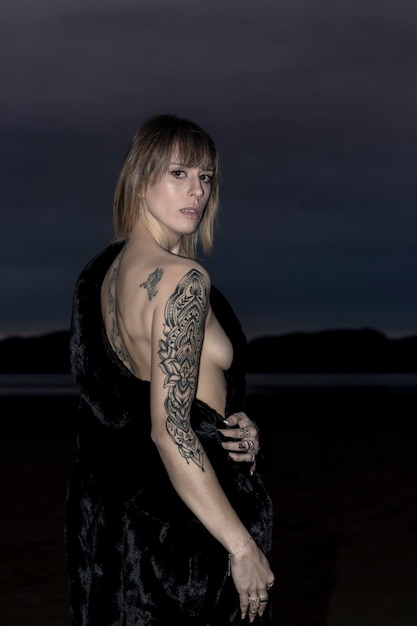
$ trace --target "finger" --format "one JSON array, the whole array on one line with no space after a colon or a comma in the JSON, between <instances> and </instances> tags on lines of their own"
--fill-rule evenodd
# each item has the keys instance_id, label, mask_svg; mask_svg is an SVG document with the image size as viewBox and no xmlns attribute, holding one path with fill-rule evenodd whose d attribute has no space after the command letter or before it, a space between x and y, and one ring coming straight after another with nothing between
<instances>
[{"instance_id":1,"label":"finger","mask_svg":"<svg viewBox=\"0 0 417 626\"><path fill-rule=\"evenodd\" d=\"M224 449L234 453L235 454L239 454L240 456L249 454L249 457L252 458L252 453L257 454L258 449L253 440L247 439L235 441L225 441L220 443Z\"/></svg>"},{"instance_id":2,"label":"finger","mask_svg":"<svg viewBox=\"0 0 417 626\"><path fill-rule=\"evenodd\" d=\"M249 467L249 473L251 477L255 474L257 466L256 465L256 456L254 451L248 452L249 453L234 452L229 450L228 455L231 460L238 463L246 463ZM221 444L224 446L225 448L225 444Z\"/></svg>"},{"instance_id":3,"label":"finger","mask_svg":"<svg viewBox=\"0 0 417 626\"><path fill-rule=\"evenodd\" d=\"M223 436L227 438L236 440L240 440L241 436L240 429L235 427L234 428L226 429L218 429L218 432L222 434Z\"/></svg>"},{"instance_id":4,"label":"finger","mask_svg":"<svg viewBox=\"0 0 417 626\"><path fill-rule=\"evenodd\" d=\"M244 619L248 611L250 605L248 595L244 594L240 594L240 604L241 616L242 620Z\"/></svg>"},{"instance_id":5,"label":"finger","mask_svg":"<svg viewBox=\"0 0 417 626\"><path fill-rule=\"evenodd\" d=\"M257 430L256 424L249 417L245 412L241 411L229 415L223 420L229 427L238 426L238 425L244 427L249 426L253 427Z\"/></svg>"},{"instance_id":6,"label":"finger","mask_svg":"<svg viewBox=\"0 0 417 626\"><path fill-rule=\"evenodd\" d=\"M239 426L236 430L239 434L243 433L244 437L248 438L257 439L259 435L257 427L250 423L249 422L241 421L240 423L239 421Z\"/></svg>"},{"instance_id":7,"label":"finger","mask_svg":"<svg viewBox=\"0 0 417 626\"><path fill-rule=\"evenodd\" d=\"M259 430L256 424L243 412L233 413L223 420L228 427L228 429L218 429L226 436L237 438L239 438L240 434L239 428L248 433L247 436L257 439L259 435Z\"/></svg>"},{"instance_id":8,"label":"finger","mask_svg":"<svg viewBox=\"0 0 417 626\"><path fill-rule=\"evenodd\" d=\"M251 446L246 445L245 440L239 440L237 441L227 441L221 442L222 447L226 450L235 454L237 454L241 457L242 455L246 455L249 451L252 451ZM253 451L255 451L255 448L253 448Z\"/></svg>"},{"instance_id":9,"label":"finger","mask_svg":"<svg viewBox=\"0 0 417 626\"><path fill-rule=\"evenodd\" d=\"M245 440L231 441L227 441L221 442L222 447L229 452L229 456L234 460L250 462L253 460L253 453L255 456L258 454L260 447L252 440L243 439Z\"/></svg>"},{"instance_id":10,"label":"finger","mask_svg":"<svg viewBox=\"0 0 417 626\"><path fill-rule=\"evenodd\" d=\"M234 415L240 416L239 417L238 424L240 427L250 427L256 434L257 435L259 431L259 430L255 422L249 418L247 414L243 412L239 412L239 413Z\"/></svg>"},{"instance_id":11,"label":"finger","mask_svg":"<svg viewBox=\"0 0 417 626\"><path fill-rule=\"evenodd\" d=\"M239 440L246 438L253 436L254 438L254 430L249 427L245 427L241 428L234 427L229 429L217 429L221 434L230 439Z\"/></svg>"},{"instance_id":12,"label":"finger","mask_svg":"<svg viewBox=\"0 0 417 626\"><path fill-rule=\"evenodd\" d=\"M256 458L255 452L254 451L250 451L245 453L232 451L229 451L229 456L232 460L237 461L241 461L247 463L253 463L254 459L254 457Z\"/></svg>"},{"instance_id":13,"label":"finger","mask_svg":"<svg viewBox=\"0 0 417 626\"><path fill-rule=\"evenodd\" d=\"M253 450L249 452L244 454L240 453L230 452L228 456L234 461L237 462L241 462L245 463L249 465L249 472L251 476L255 473L256 469L256 456Z\"/></svg>"},{"instance_id":14,"label":"finger","mask_svg":"<svg viewBox=\"0 0 417 626\"><path fill-rule=\"evenodd\" d=\"M265 611L266 610L269 599L267 592L265 591L259 595L260 602L259 611L258 611L260 616L262 616Z\"/></svg>"},{"instance_id":15,"label":"finger","mask_svg":"<svg viewBox=\"0 0 417 626\"><path fill-rule=\"evenodd\" d=\"M257 596L249 596L249 611L248 609L250 623L252 623L259 612L260 606L260 598Z\"/></svg>"},{"instance_id":16,"label":"finger","mask_svg":"<svg viewBox=\"0 0 417 626\"><path fill-rule=\"evenodd\" d=\"M251 439L247 438L244 438L244 439L238 442L237 445L237 450L243 453L253 452L257 454L260 448L259 444L255 441ZM236 450L236 446L232 449Z\"/></svg>"},{"instance_id":17,"label":"finger","mask_svg":"<svg viewBox=\"0 0 417 626\"><path fill-rule=\"evenodd\" d=\"M245 438L237 444L237 450L242 453L247 453L252 452L257 453L257 448L254 441L250 439Z\"/></svg>"},{"instance_id":18,"label":"finger","mask_svg":"<svg viewBox=\"0 0 417 626\"><path fill-rule=\"evenodd\" d=\"M238 426L239 422L245 414L242 412L238 413L234 413L229 415L223 420L229 427Z\"/></svg>"}]
</instances>

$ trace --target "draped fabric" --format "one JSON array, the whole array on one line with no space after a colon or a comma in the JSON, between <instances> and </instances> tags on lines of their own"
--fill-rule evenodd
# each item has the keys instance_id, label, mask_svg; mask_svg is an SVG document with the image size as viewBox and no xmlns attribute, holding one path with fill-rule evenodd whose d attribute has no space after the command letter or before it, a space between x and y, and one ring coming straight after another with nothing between
<instances>
[{"instance_id":1,"label":"draped fabric","mask_svg":"<svg viewBox=\"0 0 417 626\"><path fill-rule=\"evenodd\" d=\"M77 450L74 466L68 484L65 512L65 538L69 586L70 626L165 626L177 622L185 626L221 626L241 624L237 593L231 577L227 576L228 558L226 551L210 534L183 502L174 489L151 437L150 400L150 383L135 377L116 356L107 339L101 313L100 289L105 273L124 243L113 243L99 253L81 272L75 287L71 328L70 353L72 372L79 395ZM272 504L261 478L257 473L250 477L248 464L233 462L221 446L218 428L224 428L221 416L208 405L196 399L192 405L191 421L229 499L251 534L267 555L271 549L272 527ZM227 386L226 414L245 409L245 336L231 307L220 291L212 286L210 306L233 344L234 358L230 369L226 372ZM271 625L270 607L259 623Z\"/></svg>"}]
</instances>

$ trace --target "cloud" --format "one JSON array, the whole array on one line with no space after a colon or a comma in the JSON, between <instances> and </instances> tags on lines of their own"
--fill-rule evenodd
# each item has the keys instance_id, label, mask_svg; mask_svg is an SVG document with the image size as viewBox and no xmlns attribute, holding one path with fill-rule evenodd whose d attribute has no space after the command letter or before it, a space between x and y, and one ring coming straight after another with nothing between
<instances>
[{"instance_id":1,"label":"cloud","mask_svg":"<svg viewBox=\"0 0 417 626\"><path fill-rule=\"evenodd\" d=\"M237 304L247 326L254 329L259 320L277 328L330 326L337 323L374 324L382 330L415 327L417 301L411 290L416 270L416 124L417 6L414 0L385 1L273 0L197 3L193 0L84 1L7 0L3 3L0 63L3 82L0 106L3 152L1 173L3 222L0 237L5 292L11 306L4 329L18 328L29 309L33 326L66 324L72 282L80 268L111 236L111 208L114 185L131 135L146 115L170 110L193 118L209 130L219 145L223 165L222 202L215 257L210 263L216 280ZM37 293L36 303L26 296Z\"/></svg>"}]
</instances>

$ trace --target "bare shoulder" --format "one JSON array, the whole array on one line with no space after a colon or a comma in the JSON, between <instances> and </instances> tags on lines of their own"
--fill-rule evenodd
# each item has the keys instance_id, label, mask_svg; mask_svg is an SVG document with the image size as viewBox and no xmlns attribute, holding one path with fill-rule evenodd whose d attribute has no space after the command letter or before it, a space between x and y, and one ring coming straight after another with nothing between
<instances>
[{"instance_id":1,"label":"bare shoulder","mask_svg":"<svg viewBox=\"0 0 417 626\"><path fill-rule=\"evenodd\" d=\"M207 270L197 262L187 259L180 259L176 262L168 261L166 265L160 267L164 271L158 294L154 301L153 314L153 327L156 332L155 336L161 338L164 334L169 344L175 345L180 336L188 337L187 341L192 341L201 348L203 330L210 311L210 278Z\"/></svg>"},{"instance_id":2,"label":"bare shoulder","mask_svg":"<svg viewBox=\"0 0 417 626\"><path fill-rule=\"evenodd\" d=\"M159 279L160 290L163 300L170 298L173 294L184 293L199 293L200 297L208 301L209 297L211 283L209 273L201 264L194 260L180 257L177 259L168 258L163 262L154 271L154 277ZM148 280L152 281L152 276L148 276Z\"/></svg>"}]
</instances>

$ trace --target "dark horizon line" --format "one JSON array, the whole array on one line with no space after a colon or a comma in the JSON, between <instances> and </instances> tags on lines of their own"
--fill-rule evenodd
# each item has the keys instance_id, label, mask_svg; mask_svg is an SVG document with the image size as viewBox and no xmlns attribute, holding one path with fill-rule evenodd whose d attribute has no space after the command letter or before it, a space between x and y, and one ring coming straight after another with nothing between
<instances>
[{"instance_id":1,"label":"dark horizon line","mask_svg":"<svg viewBox=\"0 0 417 626\"><path fill-rule=\"evenodd\" d=\"M365 326L345 326L325 327L320 330L301 330L266 332L259 331L257 334L251 333L250 339L248 337L248 342L259 339L294 336L311 335L330 333L369 332L377 334L387 339L392 340L410 339L417 337L417 331L400 334L389 333L378 329L377 327L364 325ZM62 327L54 330L26 333L10 333L0 336L0 343L5 340L16 339L33 339L46 337L70 332L70 327L66 328ZM244 331L247 336L249 334Z\"/></svg>"}]
</instances>

